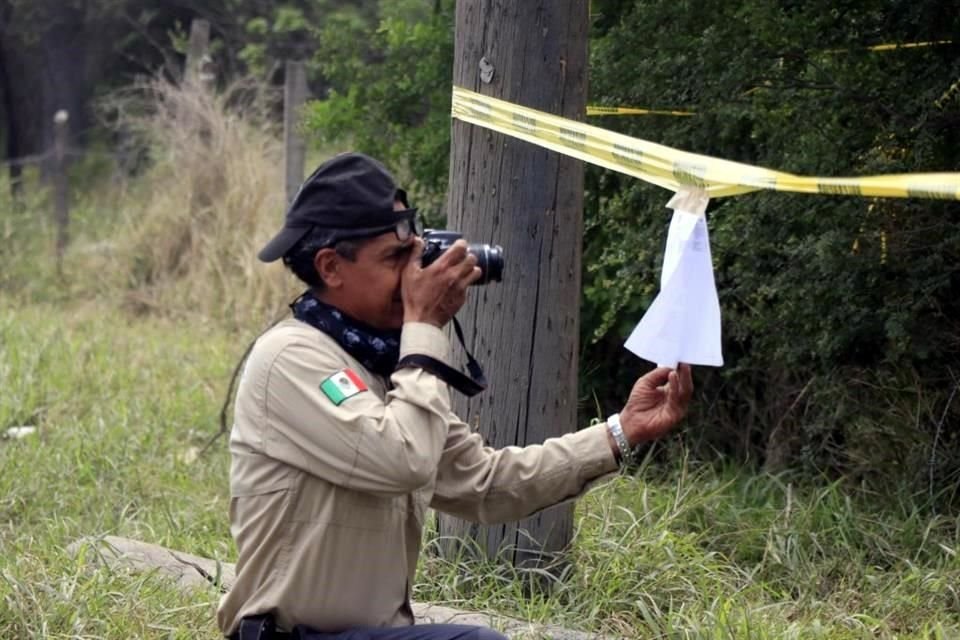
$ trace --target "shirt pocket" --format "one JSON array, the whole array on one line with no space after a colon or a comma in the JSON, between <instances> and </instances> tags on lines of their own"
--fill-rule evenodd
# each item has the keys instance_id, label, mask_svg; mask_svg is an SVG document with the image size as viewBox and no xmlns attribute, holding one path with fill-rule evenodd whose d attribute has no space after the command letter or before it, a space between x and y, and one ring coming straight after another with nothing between
<instances>
[{"instance_id":1,"label":"shirt pocket","mask_svg":"<svg viewBox=\"0 0 960 640\"><path fill-rule=\"evenodd\" d=\"M292 516L295 522L324 522L336 526L374 531L385 531L395 529L403 518L406 511L407 496L383 496L346 489L305 473L301 480L295 507Z\"/></svg>"}]
</instances>

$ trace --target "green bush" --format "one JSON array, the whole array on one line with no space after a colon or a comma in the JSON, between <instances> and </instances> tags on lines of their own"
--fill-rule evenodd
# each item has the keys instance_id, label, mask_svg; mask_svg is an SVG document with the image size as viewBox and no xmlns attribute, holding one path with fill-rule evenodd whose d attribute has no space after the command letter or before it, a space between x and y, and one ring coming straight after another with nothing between
<instances>
[{"instance_id":1,"label":"green bush","mask_svg":"<svg viewBox=\"0 0 960 640\"><path fill-rule=\"evenodd\" d=\"M957 482L957 430L960 402L948 403L960 375L959 239L956 203L763 193L713 201L709 214L715 270L723 317L725 368L699 374L700 394L692 439L707 448L776 468L794 467L880 480L905 477L941 488ZM802 174L832 176L957 170L960 162L956 103L937 106L937 98L960 73L956 44L879 52L866 47L875 44L949 40L960 28L956 13L934 21L944 2L867 2L841 6L825 2L793 4L746 0L691 9L685 2L597 3L604 12L592 44L591 88L594 102L696 111L696 118L604 118L603 126L686 150ZM585 241L584 340L598 345L601 359L621 342L653 296L659 255L670 213L662 207L670 195L633 180L596 171L590 177ZM624 361L594 378L606 398L622 396L628 383ZM586 347L587 367L598 363Z\"/></svg>"},{"instance_id":2,"label":"green bush","mask_svg":"<svg viewBox=\"0 0 960 640\"><path fill-rule=\"evenodd\" d=\"M329 18L320 32L314 63L330 90L325 98L311 103L307 113L307 127L322 143L335 144L350 140L354 148L381 159L390 166L432 225L442 221L448 169L453 37L452 23L454 3L450 0L436 2L431 12L423 1L408 0L402 2L381 3L376 22L369 21L352 12L337 13Z\"/></svg>"}]
</instances>

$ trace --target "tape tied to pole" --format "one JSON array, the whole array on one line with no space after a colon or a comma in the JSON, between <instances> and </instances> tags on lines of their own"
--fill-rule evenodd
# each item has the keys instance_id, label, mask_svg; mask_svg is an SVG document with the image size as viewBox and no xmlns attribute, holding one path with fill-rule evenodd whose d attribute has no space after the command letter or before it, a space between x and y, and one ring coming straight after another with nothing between
<instances>
[{"instance_id":1,"label":"tape tied to pole","mask_svg":"<svg viewBox=\"0 0 960 640\"><path fill-rule=\"evenodd\" d=\"M453 87L452 118L490 129L587 162L642 179L672 191L687 187L702 188L711 199L763 190L848 196L960 200L960 173L893 174L859 177L820 177L802 176L679 150L487 96L458 87Z\"/></svg>"},{"instance_id":2,"label":"tape tied to pole","mask_svg":"<svg viewBox=\"0 0 960 640\"><path fill-rule=\"evenodd\" d=\"M712 264L708 228L705 214L709 199L763 190L865 197L926 198L960 200L960 173L907 174L833 178L801 176L687 152L613 132L455 87L453 91L452 117L573 157L639 178L675 192L666 206L674 210L661 272L660 291L624 345L634 354L663 366L676 367L679 362L722 367L721 317Z\"/></svg>"}]
</instances>

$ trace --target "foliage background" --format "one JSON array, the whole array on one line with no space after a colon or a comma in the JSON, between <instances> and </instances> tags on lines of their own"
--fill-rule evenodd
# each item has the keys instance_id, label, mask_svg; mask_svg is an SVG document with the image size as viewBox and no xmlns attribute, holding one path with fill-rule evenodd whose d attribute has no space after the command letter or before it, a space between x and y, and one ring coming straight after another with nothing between
<instances>
[{"instance_id":1,"label":"foliage background","mask_svg":"<svg viewBox=\"0 0 960 640\"><path fill-rule=\"evenodd\" d=\"M960 403L951 401L960 381L960 277L957 203L761 193L714 201L709 214L723 318L725 367L698 372L700 396L687 443L707 459L723 456L777 470L794 469L812 477L823 474L879 483L893 479L933 490L957 485ZM956 170L960 164L960 100L942 98L960 75L960 17L943 2L783 2L749 0L705 5L665 1L593 1L592 6L590 103L693 110L697 117L604 117L595 124L678 148L802 174L833 176ZM334 143L347 131L357 147L392 160L434 212L446 184L452 3L437 2L434 13L415 26L385 18L363 38L345 37L355 43L347 60L321 47L318 68L331 84L329 97L314 104L308 126L323 140ZM631 178L592 167L588 172L584 246L582 405L584 417L615 409L641 366L621 344L654 296L668 216L665 192ZM870 45L947 41L936 46L873 51ZM362 64L373 59L394 60L405 67ZM426 103L431 117L420 116Z\"/></svg>"}]
</instances>

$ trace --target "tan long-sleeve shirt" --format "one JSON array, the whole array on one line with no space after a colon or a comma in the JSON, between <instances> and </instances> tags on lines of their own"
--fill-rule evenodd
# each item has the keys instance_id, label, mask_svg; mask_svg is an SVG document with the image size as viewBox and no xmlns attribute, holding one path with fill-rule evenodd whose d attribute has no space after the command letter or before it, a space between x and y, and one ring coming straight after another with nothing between
<instances>
[{"instance_id":1,"label":"tan long-sleeve shirt","mask_svg":"<svg viewBox=\"0 0 960 640\"><path fill-rule=\"evenodd\" d=\"M343 350L331 337L297 320L286 320L261 336L251 353L238 387L234 426L231 435L231 530L238 548L237 581L221 601L217 619L224 634L233 633L242 617L272 612L280 628L301 624L325 632L357 626L395 626L413 623L408 595L419 555L422 529L428 507L484 523L512 521L584 492L590 481L617 468L603 425L595 426L537 445L492 450L451 412L447 385L422 369L404 368L391 375L392 389ZM406 323L402 330L401 355L420 354L448 361L449 343L442 331L428 324ZM332 376L347 387L343 397L326 394L321 385ZM344 369L359 377L360 386L341 379Z\"/></svg>"}]
</instances>

